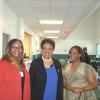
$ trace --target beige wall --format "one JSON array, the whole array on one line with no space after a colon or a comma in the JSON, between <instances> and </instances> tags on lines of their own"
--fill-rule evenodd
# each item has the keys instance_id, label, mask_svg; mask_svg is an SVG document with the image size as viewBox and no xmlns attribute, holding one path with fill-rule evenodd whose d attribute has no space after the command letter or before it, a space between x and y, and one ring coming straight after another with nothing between
<instances>
[{"instance_id":1,"label":"beige wall","mask_svg":"<svg viewBox=\"0 0 100 100\"><path fill-rule=\"evenodd\" d=\"M25 32L24 35L24 43L23 41L24 45L24 52L26 55L26 57L30 57L31 51L30 53L32 41L31 39L31 35L29 35L29 34Z\"/></svg>"}]
</instances>

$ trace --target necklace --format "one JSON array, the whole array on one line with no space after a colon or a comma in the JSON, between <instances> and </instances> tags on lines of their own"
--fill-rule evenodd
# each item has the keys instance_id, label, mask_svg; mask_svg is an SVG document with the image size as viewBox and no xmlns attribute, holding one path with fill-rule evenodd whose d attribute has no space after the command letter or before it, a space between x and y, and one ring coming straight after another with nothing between
<instances>
[{"instance_id":1,"label":"necklace","mask_svg":"<svg viewBox=\"0 0 100 100\"><path fill-rule=\"evenodd\" d=\"M72 64L71 67L72 72L75 72L79 67L81 63L76 63L78 64Z\"/></svg>"},{"instance_id":2,"label":"necklace","mask_svg":"<svg viewBox=\"0 0 100 100\"><path fill-rule=\"evenodd\" d=\"M46 59L42 56L43 61L52 61L52 60L51 56L49 59Z\"/></svg>"}]
</instances>

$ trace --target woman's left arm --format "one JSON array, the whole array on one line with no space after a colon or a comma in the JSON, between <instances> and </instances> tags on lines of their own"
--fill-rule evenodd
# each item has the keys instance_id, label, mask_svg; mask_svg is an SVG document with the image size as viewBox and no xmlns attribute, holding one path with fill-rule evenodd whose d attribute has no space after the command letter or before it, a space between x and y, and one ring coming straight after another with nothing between
<instances>
[{"instance_id":1,"label":"woman's left arm","mask_svg":"<svg viewBox=\"0 0 100 100\"><path fill-rule=\"evenodd\" d=\"M84 87L83 86L83 91L87 91L97 88L97 84L96 77L94 73L90 68L89 71L87 73L87 77L89 84L88 86Z\"/></svg>"}]
</instances>

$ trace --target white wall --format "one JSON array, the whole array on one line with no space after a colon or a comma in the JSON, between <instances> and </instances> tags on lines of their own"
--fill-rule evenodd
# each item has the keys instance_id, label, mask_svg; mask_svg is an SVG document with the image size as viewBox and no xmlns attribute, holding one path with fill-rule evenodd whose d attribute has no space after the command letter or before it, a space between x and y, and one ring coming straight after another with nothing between
<instances>
[{"instance_id":1,"label":"white wall","mask_svg":"<svg viewBox=\"0 0 100 100\"><path fill-rule=\"evenodd\" d=\"M0 39L1 37L0 42L0 58L2 55L2 39L3 27L3 0L0 0Z\"/></svg>"},{"instance_id":2,"label":"white wall","mask_svg":"<svg viewBox=\"0 0 100 100\"><path fill-rule=\"evenodd\" d=\"M96 14L96 27L97 31L96 34L97 32L96 37L97 43L100 43L100 8L96 11L95 16Z\"/></svg>"},{"instance_id":3,"label":"white wall","mask_svg":"<svg viewBox=\"0 0 100 100\"><path fill-rule=\"evenodd\" d=\"M68 52L70 48L71 47L75 45L78 45L82 47L86 47L88 48L88 52L91 56L92 55L96 54L96 19L94 18L97 18L93 15L91 16L86 20L85 19L84 23L81 24L72 31L67 38L58 44L57 43L56 41L56 46L55 53L60 54L58 53L63 54L68 54Z\"/></svg>"},{"instance_id":4,"label":"white wall","mask_svg":"<svg viewBox=\"0 0 100 100\"><path fill-rule=\"evenodd\" d=\"M67 39L70 40L70 39L74 40L72 39L81 40L94 40L96 37L95 33L96 35L96 20L94 15L90 16L86 21L85 19L84 23L82 23L72 31L72 32L68 37Z\"/></svg>"},{"instance_id":5,"label":"white wall","mask_svg":"<svg viewBox=\"0 0 100 100\"><path fill-rule=\"evenodd\" d=\"M11 39L12 38L16 37L17 29L17 17L4 3L3 10L3 17L4 21L3 24L4 22L3 28L3 32L7 34L10 34Z\"/></svg>"},{"instance_id":6,"label":"white wall","mask_svg":"<svg viewBox=\"0 0 100 100\"><path fill-rule=\"evenodd\" d=\"M33 55L41 53L40 52L40 38L37 36L35 34L33 38L32 36L32 53Z\"/></svg>"},{"instance_id":7,"label":"white wall","mask_svg":"<svg viewBox=\"0 0 100 100\"><path fill-rule=\"evenodd\" d=\"M56 45L56 48L54 53L59 54L59 53L62 54L68 54L69 52L69 50L72 46L77 45L83 47L81 48L86 47L88 48L88 53L91 55L95 55L96 51L96 47L95 42L94 40L66 40L64 41L63 41Z\"/></svg>"},{"instance_id":8,"label":"white wall","mask_svg":"<svg viewBox=\"0 0 100 100\"><path fill-rule=\"evenodd\" d=\"M10 39L17 38L22 40L23 42L24 36L24 32L25 32L29 33L32 37L33 44L32 45L37 42L39 45L39 39L33 32L24 22L22 18L16 14L9 8L5 5L7 4L4 4L3 0L0 0L0 51L1 49L0 54L0 59L2 56L2 39L3 33L5 33L9 35L10 35ZM35 54L37 50L36 48L35 50L35 46L32 51L34 51ZM37 48L39 47L38 45Z\"/></svg>"},{"instance_id":9,"label":"white wall","mask_svg":"<svg viewBox=\"0 0 100 100\"><path fill-rule=\"evenodd\" d=\"M8 34L10 35L11 39L14 38L18 38L22 40L23 40L24 36L24 32L26 32L30 34L30 35L33 34L34 34L29 28L25 23L24 25L24 22L22 18L14 13L11 9L6 6L6 4L4 4L3 11L4 24L3 31Z\"/></svg>"}]
</instances>

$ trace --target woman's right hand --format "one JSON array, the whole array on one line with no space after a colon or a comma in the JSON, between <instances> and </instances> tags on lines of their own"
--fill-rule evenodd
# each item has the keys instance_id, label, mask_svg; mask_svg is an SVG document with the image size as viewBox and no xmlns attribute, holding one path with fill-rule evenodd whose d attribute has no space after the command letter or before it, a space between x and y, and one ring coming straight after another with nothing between
<instances>
[{"instance_id":1,"label":"woman's right hand","mask_svg":"<svg viewBox=\"0 0 100 100\"><path fill-rule=\"evenodd\" d=\"M81 93L83 90L83 88L74 87L70 87L70 91L74 92L75 93Z\"/></svg>"}]
</instances>

